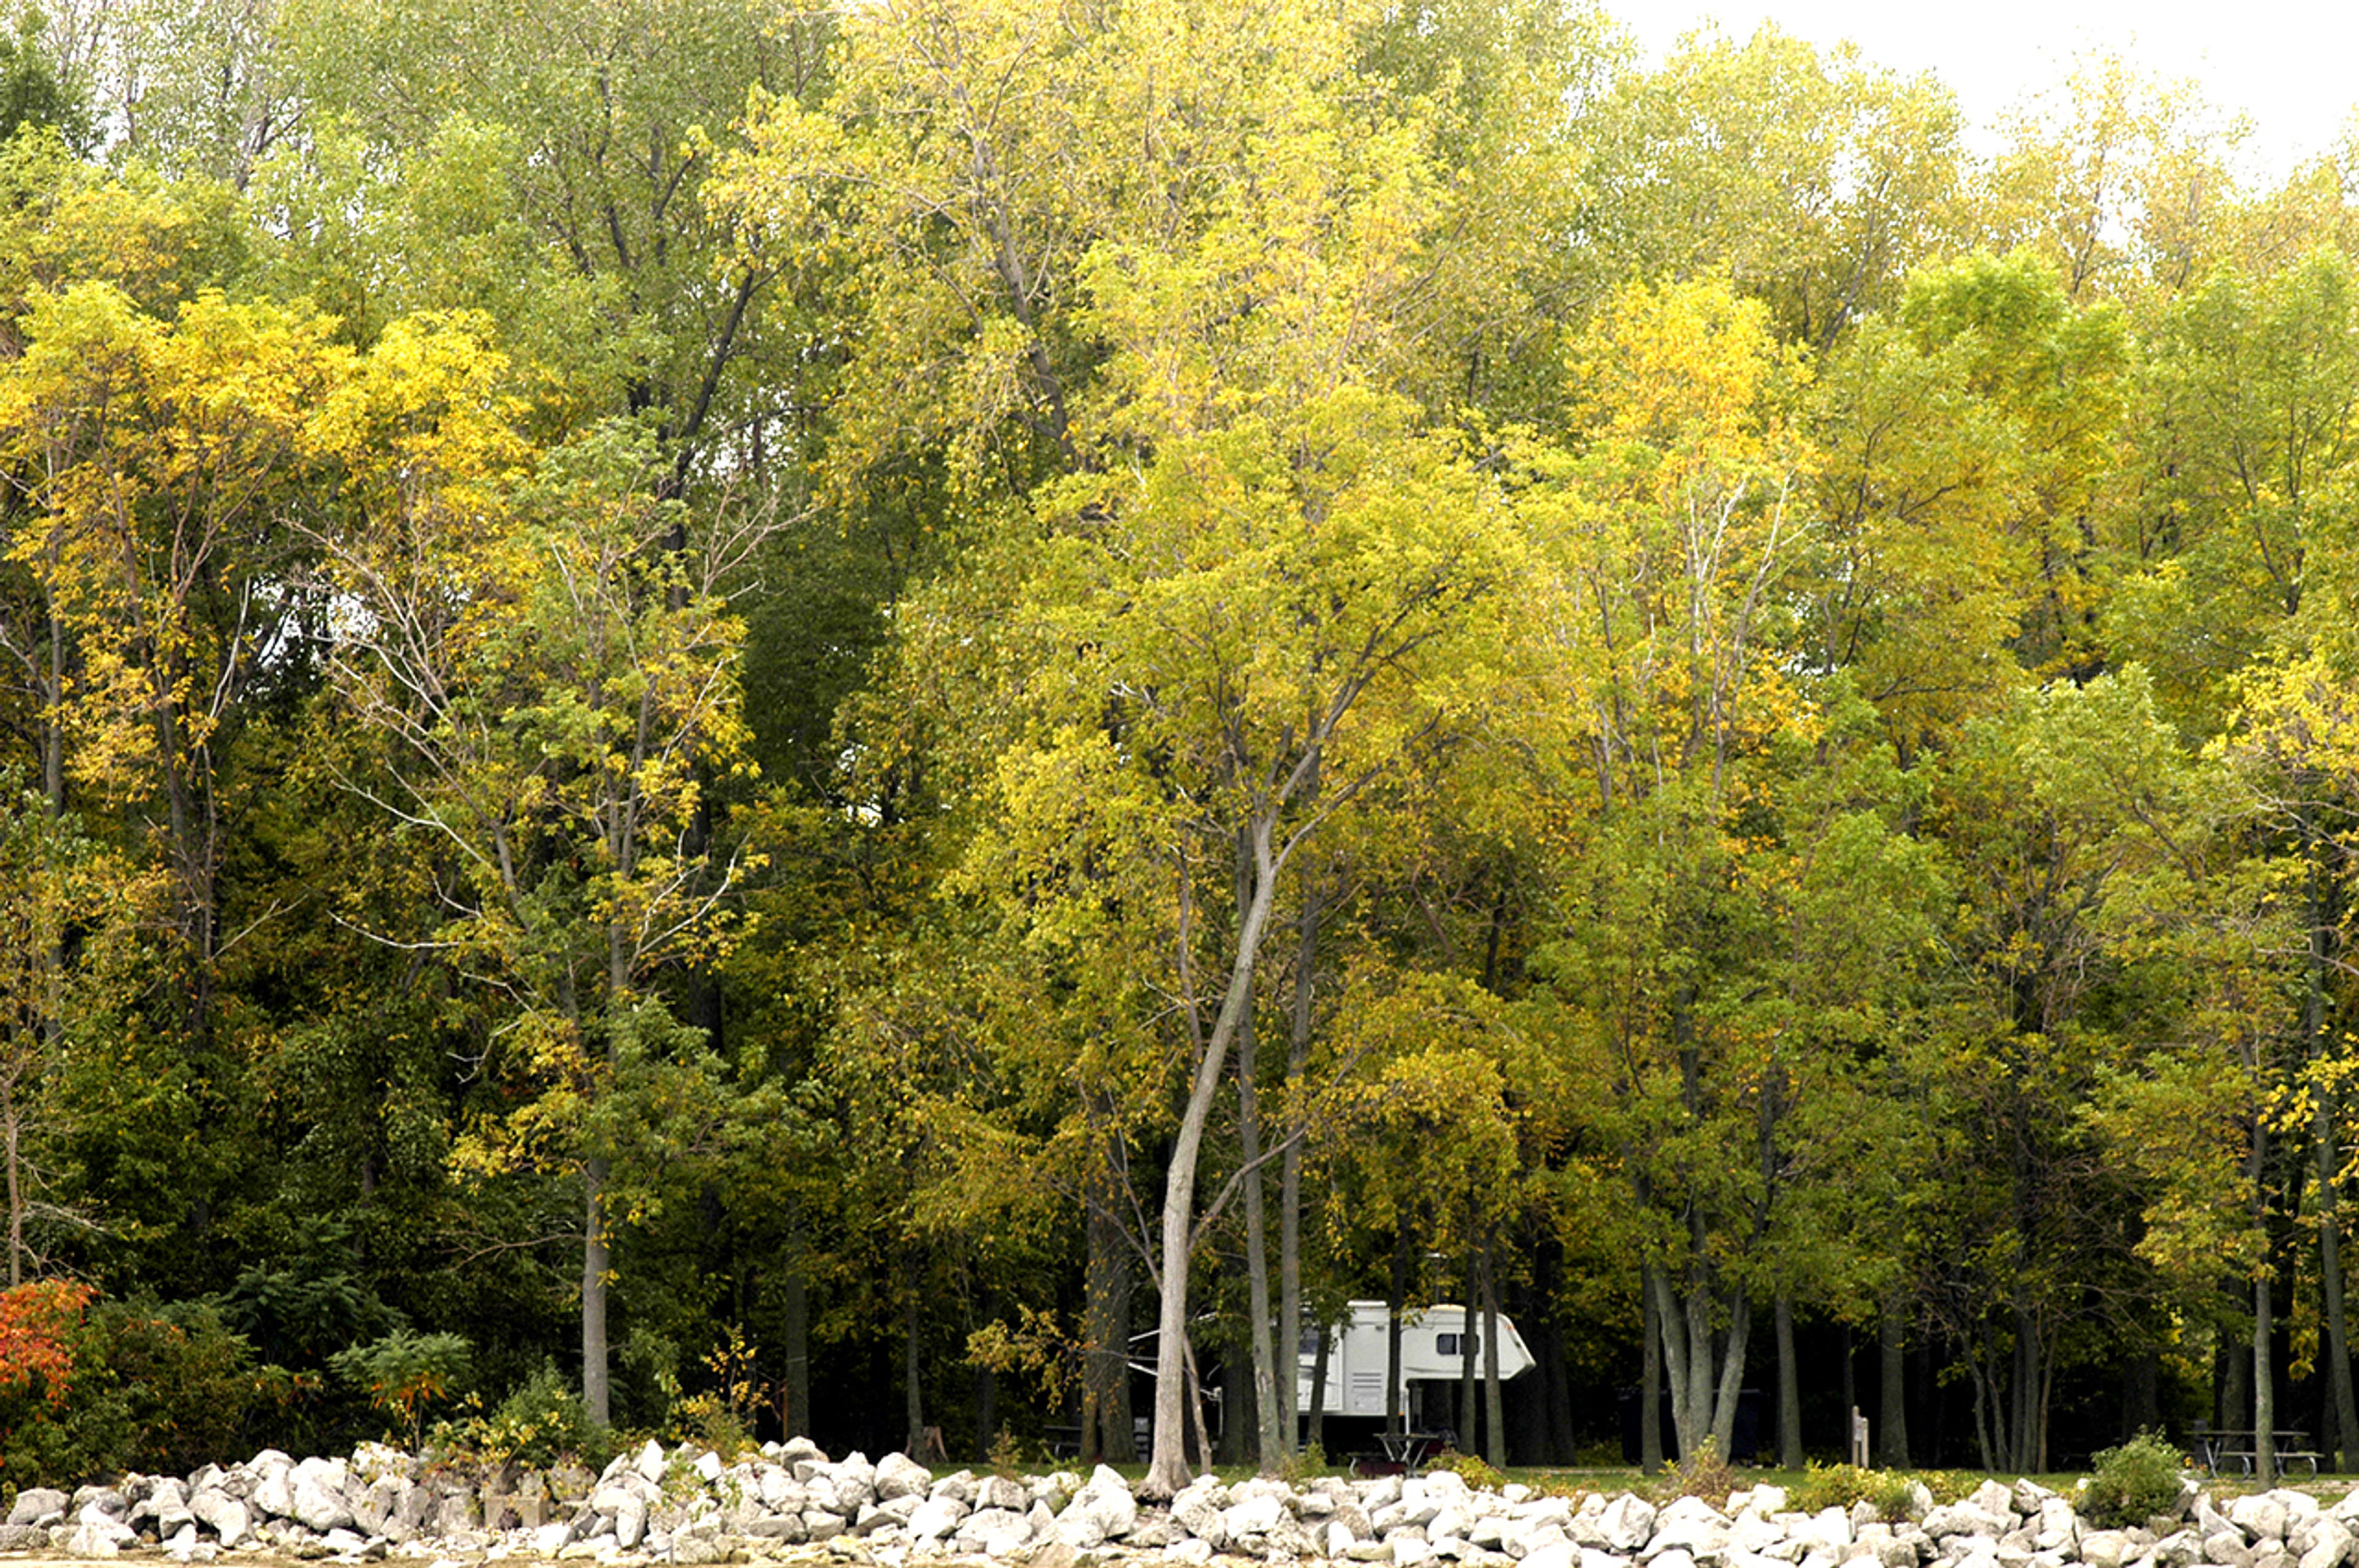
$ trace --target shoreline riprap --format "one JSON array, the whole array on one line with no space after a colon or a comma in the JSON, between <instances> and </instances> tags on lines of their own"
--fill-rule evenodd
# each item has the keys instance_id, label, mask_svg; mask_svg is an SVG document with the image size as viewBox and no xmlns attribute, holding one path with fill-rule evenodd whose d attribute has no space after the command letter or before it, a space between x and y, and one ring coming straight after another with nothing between
<instances>
[{"instance_id":1,"label":"shoreline riprap","mask_svg":"<svg viewBox=\"0 0 2359 1568\"><path fill-rule=\"evenodd\" d=\"M2187 1481L2173 1511L2130 1529L2101 1529L2078 1516L2070 1498L2029 1481L1986 1482L1966 1499L1941 1505L1918 1487L1904 1519L1884 1519L1871 1503L1799 1512L1774 1485L1737 1491L1721 1508L1690 1497L1658 1504L1632 1493L1549 1496L1518 1485L1479 1490L1456 1475L1223 1483L1204 1476L1166 1505L1143 1503L1117 1471L938 1475L901 1454L834 1460L801 1439L730 1465L710 1451L648 1444L594 1475L582 1467L462 1469L371 1444L344 1458L297 1460L276 1450L186 1476L137 1476L71 1492L27 1488L0 1525L0 1555L89 1560L151 1551L184 1563L242 1559L595 1562L603 1564L797 1562L880 1568L968 1558L1036 1568L1150 1560L1201 1567L1217 1557L1281 1563L1321 1562L1481 1568L2359 1568L2359 1490L2335 1504L2290 1489L2218 1499Z\"/></svg>"}]
</instances>

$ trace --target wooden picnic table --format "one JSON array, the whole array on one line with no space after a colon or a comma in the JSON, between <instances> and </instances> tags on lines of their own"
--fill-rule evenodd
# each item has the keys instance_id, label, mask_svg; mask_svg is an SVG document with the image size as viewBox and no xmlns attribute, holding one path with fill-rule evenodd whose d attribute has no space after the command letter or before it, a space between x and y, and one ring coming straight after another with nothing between
<instances>
[{"instance_id":1,"label":"wooden picnic table","mask_svg":"<svg viewBox=\"0 0 2359 1568\"><path fill-rule=\"evenodd\" d=\"M2194 1431L2197 1455L2204 1469L2215 1476L2227 1472L2250 1476L2257 1466L2257 1429L2217 1428L2198 1424ZM2300 1466L2300 1474L2314 1476L2318 1472L2321 1454L2307 1446L2307 1433L2298 1429L2272 1429L2273 1448L2280 1475Z\"/></svg>"},{"instance_id":2,"label":"wooden picnic table","mask_svg":"<svg viewBox=\"0 0 2359 1568\"><path fill-rule=\"evenodd\" d=\"M1386 1474L1417 1475L1430 1459L1454 1445L1454 1433L1447 1431L1386 1431L1376 1433L1379 1453L1353 1456L1352 1467L1354 1473L1365 1476Z\"/></svg>"}]
</instances>

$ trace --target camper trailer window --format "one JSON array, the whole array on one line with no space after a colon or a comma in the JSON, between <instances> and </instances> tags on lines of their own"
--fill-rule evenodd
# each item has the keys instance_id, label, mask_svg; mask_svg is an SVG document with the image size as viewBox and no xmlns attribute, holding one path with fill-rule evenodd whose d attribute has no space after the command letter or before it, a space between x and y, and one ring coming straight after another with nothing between
<instances>
[{"instance_id":1,"label":"camper trailer window","mask_svg":"<svg viewBox=\"0 0 2359 1568\"><path fill-rule=\"evenodd\" d=\"M1462 1347L1462 1336L1457 1333L1438 1333L1436 1336L1436 1354L1444 1357L1454 1357L1465 1354L1480 1354L1480 1336L1468 1336L1473 1344Z\"/></svg>"}]
</instances>

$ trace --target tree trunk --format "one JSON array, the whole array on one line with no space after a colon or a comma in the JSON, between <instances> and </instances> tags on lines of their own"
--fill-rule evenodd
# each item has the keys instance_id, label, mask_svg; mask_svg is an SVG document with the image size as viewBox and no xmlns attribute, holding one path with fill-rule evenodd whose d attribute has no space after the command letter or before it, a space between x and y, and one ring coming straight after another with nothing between
<instances>
[{"instance_id":1,"label":"tree trunk","mask_svg":"<svg viewBox=\"0 0 2359 1568\"><path fill-rule=\"evenodd\" d=\"M904 1308L904 1368L906 1433L902 1453L921 1464L930 1463L923 1398L919 1301L913 1272Z\"/></svg>"},{"instance_id":2,"label":"tree trunk","mask_svg":"<svg viewBox=\"0 0 2359 1568\"><path fill-rule=\"evenodd\" d=\"M581 1331L582 1399L592 1424L602 1428L612 1425L607 1332L607 1292L611 1261L602 1200L610 1172L610 1162L601 1155L585 1161L583 1257L582 1277Z\"/></svg>"},{"instance_id":3,"label":"tree trunk","mask_svg":"<svg viewBox=\"0 0 2359 1568\"><path fill-rule=\"evenodd\" d=\"M1281 1368L1282 1426L1290 1445L1299 1430L1299 1368L1302 1326L1301 1214L1302 1145L1290 1115L1288 1126L1288 1140L1280 1160L1279 1231L1280 1273L1277 1342ZM1314 1015L1317 946L1322 910L1319 891L1307 870L1300 879L1301 907L1297 923L1297 948L1287 1065L1289 1105L1296 1104L1309 1061ZM1314 1400L1321 1384L1313 1382Z\"/></svg>"},{"instance_id":4,"label":"tree trunk","mask_svg":"<svg viewBox=\"0 0 2359 1568\"><path fill-rule=\"evenodd\" d=\"M1131 1267L1121 1222L1113 1207L1114 1173L1102 1168L1094 1178L1100 1189L1085 1218L1088 1254L1085 1275L1084 1353L1081 1445L1083 1462L1125 1464L1135 1460L1136 1444L1130 1409L1127 1352Z\"/></svg>"},{"instance_id":5,"label":"tree trunk","mask_svg":"<svg viewBox=\"0 0 2359 1568\"><path fill-rule=\"evenodd\" d=\"M1257 1433L1256 1423L1245 1419L1245 1412L1254 1400L1249 1350L1241 1340L1233 1342L1219 1364L1220 1398L1218 1404L1223 1418L1218 1436L1218 1463L1231 1466L1242 1465L1251 1458L1250 1446Z\"/></svg>"},{"instance_id":6,"label":"tree trunk","mask_svg":"<svg viewBox=\"0 0 2359 1568\"><path fill-rule=\"evenodd\" d=\"M1387 1349L1386 1391L1386 1430L1394 1433L1407 1431L1403 1397L1402 1361L1402 1313L1408 1289L1409 1234L1404 1217L1401 1227L1397 1233L1387 1294Z\"/></svg>"},{"instance_id":7,"label":"tree trunk","mask_svg":"<svg viewBox=\"0 0 2359 1568\"><path fill-rule=\"evenodd\" d=\"M1733 1448L1734 1432L1745 1365L1751 1322L1750 1305L1746 1292L1740 1288L1731 1292L1730 1325L1723 1349L1715 1406L1710 1428L1717 1456L1726 1461Z\"/></svg>"},{"instance_id":8,"label":"tree trunk","mask_svg":"<svg viewBox=\"0 0 2359 1568\"><path fill-rule=\"evenodd\" d=\"M1308 1417L1306 1444L1309 1447L1323 1451L1324 1391L1330 1368L1332 1336L1324 1326L1318 1327L1310 1391L1310 1400Z\"/></svg>"},{"instance_id":9,"label":"tree trunk","mask_svg":"<svg viewBox=\"0 0 2359 1568\"><path fill-rule=\"evenodd\" d=\"M1282 1432L1275 1350L1272 1345L1272 1307L1261 1158L1263 1153L1256 1076L1257 1042L1250 988L1236 1032L1239 1130L1244 1168L1242 1192L1246 1243L1248 1314L1245 1325L1252 1386L1256 1457L1262 1474L1272 1474L1290 1447L1290 1432ZM1251 904L1255 870L1250 846L1241 833L1237 846L1237 903L1240 909ZM1234 1405L1225 1419L1242 1427Z\"/></svg>"},{"instance_id":10,"label":"tree trunk","mask_svg":"<svg viewBox=\"0 0 2359 1568\"><path fill-rule=\"evenodd\" d=\"M811 1392L809 1347L809 1307L805 1254L799 1214L788 1223L787 1253L781 1287L785 1370L785 1409L781 1423L788 1437L810 1435Z\"/></svg>"},{"instance_id":11,"label":"tree trunk","mask_svg":"<svg viewBox=\"0 0 2359 1568\"><path fill-rule=\"evenodd\" d=\"M1476 1402L1478 1397L1477 1253L1471 1241L1464 1266L1464 1289L1461 1312L1460 1363L1455 1413L1455 1446L1462 1454L1479 1452Z\"/></svg>"},{"instance_id":12,"label":"tree trunk","mask_svg":"<svg viewBox=\"0 0 2359 1568\"><path fill-rule=\"evenodd\" d=\"M1663 1379L1660 1318L1658 1292L1653 1288L1658 1267L1647 1264L1642 1282L1642 1386L1640 1391L1640 1442L1642 1472L1655 1476L1664 1468L1665 1459L1660 1420L1660 1407Z\"/></svg>"},{"instance_id":13,"label":"tree trunk","mask_svg":"<svg viewBox=\"0 0 2359 1568\"><path fill-rule=\"evenodd\" d=\"M2263 1266L2252 1283L2253 1324L2251 1358L2256 1477L2265 1486L2274 1485L2277 1473L2274 1445L2275 1394L2271 1344L2273 1336L2272 1258L2265 1255ZM2257 1112L2252 1121L2248 1164L2255 1224L2267 1232L2267 1129Z\"/></svg>"},{"instance_id":14,"label":"tree trunk","mask_svg":"<svg viewBox=\"0 0 2359 1568\"><path fill-rule=\"evenodd\" d=\"M974 1369L973 1397L975 1407L976 1435L973 1452L977 1459L988 1459L997 1436L995 1402L996 1395L996 1375L989 1366L977 1366Z\"/></svg>"},{"instance_id":15,"label":"tree trunk","mask_svg":"<svg viewBox=\"0 0 2359 1568\"><path fill-rule=\"evenodd\" d=\"M1500 1303L1495 1257L1495 1234L1485 1242L1482 1271L1484 1303L1482 1343L1484 1360L1484 1457L1494 1468L1504 1469L1507 1463L1503 1395L1499 1367Z\"/></svg>"},{"instance_id":16,"label":"tree trunk","mask_svg":"<svg viewBox=\"0 0 2359 1568\"><path fill-rule=\"evenodd\" d=\"M1904 1310L1897 1299L1887 1299L1882 1305L1878 1318L1879 1375L1879 1411L1875 1443L1878 1463L1886 1469L1908 1469L1910 1465L1906 1396L1906 1350L1903 1316Z\"/></svg>"},{"instance_id":17,"label":"tree trunk","mask_svg":"<svg viewBox=\"0 0 2359 1568\"><path fill-rule=\"evenodd\" d=\"M2253 1282L2254 1326L2252 1339L2256 1480L2265 1487L2274 1486L2278 1475L2274 1442L2275 1392L2271 1346L2274 1333L2272 1280L2267 1269Z\"/></svg>"},{"instance_id":18,"label":"tree trunk","mask_svg":"<svg viewBox=\"0 0 2359 1568\"><path fill-rule=\"evenodd\" d=\"M1190 1340L1185 1343L1185 1374L1188 1386L1190 1405L1196 1439L1196 1451L1200 1463L1208 1468L1213 1464L1213 1444L1205 1416L1205 1403L1201 1375Z\"/></svg>"},{"instance_id":19,"label":"tree trunk","mask_svg":"<svg viewBox=\"0 0 2359 1568\"><path fill-rule=\"evenodd\" d=\"M2213 1424L2224 1428L2241 1427L2248 1421L2251 1406L2249 1345L2238 1347L2223 1336L2215 1358L2215 1390ZM2223 1281L2223 1293L2230 1297L2234 1309L2239 1311L2248 1304L2242 1281Z\"/></svg>"},{"instance_id":20,"label":"tree trunk","mask_svg":"<svg viewBox=\"0 0 2359 1568\"><path fill-rule=\"evenodd\" d=\"M2331 1102L2340 1099L2321 1084L2316 1094L2315 1123L2321 1300L2326 1342L2323 1347L2328 1438L2322 1444L2330 1468L2343 1472L2359 1464L2359 1400L2355 1400L2348 1331L2348 1316L2342 1261L2339 1208L2339 1145Z\"/></svg>"},{"instance_id":21,"label":"tree trunk","mask_svg":"<svg viewBox=\"0 0 2359 1568\"><path fill-rule=\"evenodd\" d=\"M1791 1292L1782 1289L1776 1293L1774 1304L1774 1325L1778 1369L1777 1431L1778 1465L1784 1469L1799 1471L1803 1466L1799 1379L1794 1340Z\"/></svg>"},{"instance_id":22,"label":"tree trunk","mask_svg":"<svg viewBox=\"0 0 2359 1568\"><path fill-rule=\"evenodd\" d=\"M1749 1303L1742 1288L1732 1290L1726 1302L1729 1328L1716 1357L1712 1323L1716 1301L1708 1267L1701 1260L1703 1240L1700 1218L1694 1222L1696 1250L1684 1292L1674 1294L1668 1273L1658 1269L1652 1272L1665 1360L1669 1376L1674 1425L1682 1464L1693 1464L1708 1437L1724 1460L1731 1445L1750 1327Z\"/></svg>"},{"instance_id":23,"label":"tree trunk","mask_svg":"<svg viewBox=\"0 0 2359 1568\"><path fill-rule=\"evenodd\" d=\"M8 1223L7 1281L12 1291L23 1283L22 1262L24 1255L23 1226L25 1208L21 1187L19 1161L20 1120L13 1081L0 1081L0 1140L5 1140L5 1178Z\"/></svg>"},{"instance_id":24,"label":"tree trunk","mask_svg":"<svg viewBox=\"0 0 2359 1568\"><path fill-rule=\"evenodd\" d=\"M2006 1430L2002 1437L2006 1453L2005 1465L2026 1475L2045 1469L2045 1388L2047 1373L2046 1348L2038 1316L2019 1302L2015 1310L2015 1334L2008 1405L2004 1416Z\"/></svg>"},{"instance_id":25,"label":"tree trunk","mask_svg":"<svg viewBox=\"0 0 2359 1568\"><path fill-rule=\"evenodd\" d=\"M52 596L44 589L49 654L41 717L42 787L53 818L64 815L66 803L63 755L65 748L62 728L66 635ZM53 538L45 556L46 581L55 583L60 568L60 547Z\"/></svg>"},{"instance_id":26,"label":"tree trunk","mask_svg":"<svg viewBox=\"0 0 2359 1568\"><path fill-rule=\"evenodd\" d=\"M1189 1272L1194 1237L1194 1191L1203 1136L1214 1099L1225 1076L1226 1056L1249 999L1255 962L1268 915L1275 874L1270 823L1256 823L1252 842L1256 870L1252 900L1241 914L1229 980L1218 1015L1197 1065L1167 1172L1160 1237L1156 1404L1152 1458L1140 1491L1149 1498L1167 1499L1189 1483L1182 1429L1186 1384L1184 1362Z\"/></svg>"}]
</instances>

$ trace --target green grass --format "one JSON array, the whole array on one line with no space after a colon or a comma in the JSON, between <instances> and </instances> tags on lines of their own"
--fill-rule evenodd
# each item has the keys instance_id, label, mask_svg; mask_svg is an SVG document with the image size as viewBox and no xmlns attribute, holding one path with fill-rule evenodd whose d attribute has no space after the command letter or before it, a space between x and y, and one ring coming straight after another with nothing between
<instances>
[{"instance_id":1,"label":"green grass","mask_svg":"<svg viewBox=\"0 0 2359 1568\"><path fill-rule=\"evenodd\" d=\"M1550 1494L1597 1492L1611 1496L1625 1491L1650 1494L1658 1488L1663 1477L1647 1476L1635 1466L1513 1466L1505 1472L1506 1479ZM1736 1487L1777 1485L1791 1493L1801 1489L1809 1478L1809 1472L1766 1467L1735 1470ZM2279 1483L2331 1501L2338 1500L2359 1487L2359 1476L2328 1475ZM1948 1470L1938 1473L1950 1486L1934 1485L1937 1498L1951 1492L1963 1496L1989 1476L1975 1470ZM2088 1474L2088 1470L2036 1474L2028 1478L2052 1491L2068 1497ZM2266 1489L2245 1477L2198 1478L2213 1496L2233 1496ZM1257 1471L1251 1465L1215 1465L1212 1471L1225 1486L1256 1477ZM1147 1467L1143 1462L1113 1466L1135 1485L1144 1478ZM1087 1475L1074 1461L1060 1461L1053 1465L1026 1465L1027 1472L1065 1467ZM1339 1461L1323 1474L1348 1476L1348 1466ZM2010 1473L1995 1476L2010 1487L2018 1476Z\"/></svg>"}]
</instances>

